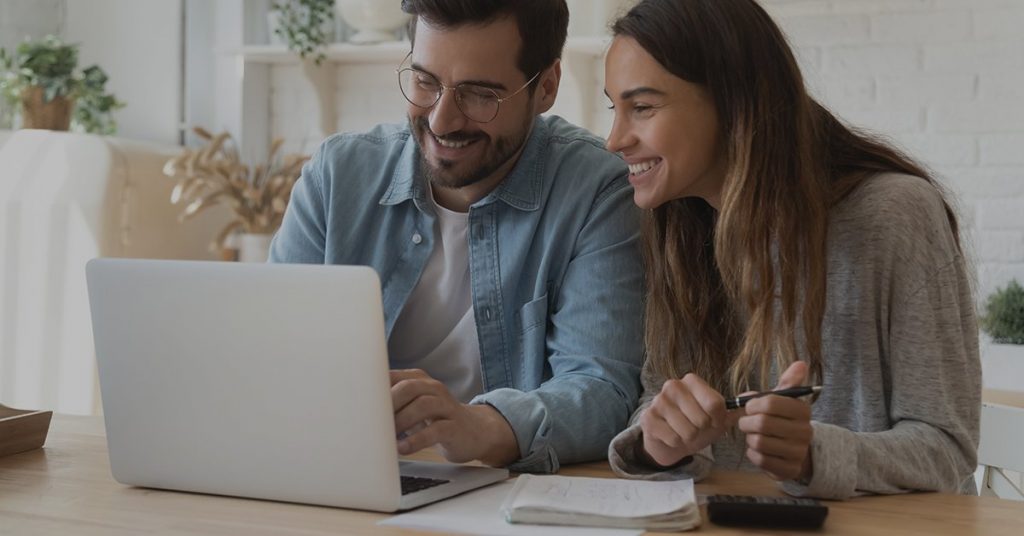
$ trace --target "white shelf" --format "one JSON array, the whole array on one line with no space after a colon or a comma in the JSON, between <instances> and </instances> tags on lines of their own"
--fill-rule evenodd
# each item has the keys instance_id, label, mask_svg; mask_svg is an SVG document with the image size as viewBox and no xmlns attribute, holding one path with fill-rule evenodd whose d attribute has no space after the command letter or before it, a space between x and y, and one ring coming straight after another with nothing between
<instances>
[{"instance_id":1,"label":"white shelf","mask_svg":"<svg viewBox=\"0 0 1024 536\"><path fill-rule=\"evenodd\" d=\"M347 43L332 43L323 51L327 61L342 64L363 64L398 63L407 55L410 49L410 41L397 41L393 42L359 45ZM299 56L282 45L250 45L232 50L229 54L242 57L247 62L267 64L294 64L300 61ZM603 37L572 37L567 40L564 53L568 54L576 54L598 58L603 56L610 39Z\"/></svg>"},{"instance_id":2,"label":"white shelf","mask_svg":"<svg viewBox=\"0 0 1024 536\"><path fill-rule=\"evenodd\" d=\"M326 60L334 63L351 64L372 64L393 62L397 63L403 59L410 49L410 43L406 41L396 41L392 42L363 45L357 45L346 43L334 43L325 48L324 53ZM282 45L249 45L231 52L232 54L243 57L247 62L274 64L294 64L300 61L299 56Z\"/></svg>"}]
</instances>

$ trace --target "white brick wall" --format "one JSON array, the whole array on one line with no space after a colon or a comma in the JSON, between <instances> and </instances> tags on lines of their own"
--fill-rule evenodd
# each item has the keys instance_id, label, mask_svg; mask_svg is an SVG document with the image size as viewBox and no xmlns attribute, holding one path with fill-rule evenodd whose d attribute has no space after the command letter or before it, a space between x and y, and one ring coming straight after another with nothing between
<instances>
[{"instance_id":1,"label":"white brick wall","mask_svg":"<svg viewBox=\"0 0 1024 536\"><path fill-rule=\"evenodd\" d=\"M978 274L979 303L996 287L1005 285L1013 276L1024 283L1024 29L1024 0L761 0L796 46L808 85L821 102L848 121L889 137L924 163L957 195L966 239Z\"/></svg>"},{"instance_id":2,"label":"white brick wall","mask_svg":"<svg viewBox=\"0 0 1024 536\"><path fill-rule=\"evenodd\" d=\"M978 298L981 302L995 287L1004 285L1013 277L1024 280L1024 125L1024 0L761 0L792 41L809 86L820 101L849 122L887 136L927 165L955 193L963 220L964 236L978 274ZM394 99L390 66L338 67L336 108L339 128L356 131L382 121L401 120L400 101L396 112L386 99ZM316 97L295 66L274 67L271 125L288 139L288 148L312 150L318 143L318 129L309 119ZM598 60L595 107L587 121L599 135L605 135L612 122L601 93L603 62ZM579 19L573 30L578 34L595 34L603 24ZM565 82L560 99L573 99L573 81ZM602 0L610 5L619 0Z\"/></svg>"}]
</instances>

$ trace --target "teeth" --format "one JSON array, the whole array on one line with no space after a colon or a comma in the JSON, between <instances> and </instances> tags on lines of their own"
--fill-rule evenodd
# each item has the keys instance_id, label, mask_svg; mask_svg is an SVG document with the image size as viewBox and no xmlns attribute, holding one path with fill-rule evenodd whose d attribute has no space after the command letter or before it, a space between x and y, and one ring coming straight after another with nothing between
<instances>
[{"instance_id":1,"label":"teeth","mask_svg":"<svg viewBox=\"0 0 1024 536\"><path fill-rule=\"evenodd\" d=\"M456 149L464 147L470 144L472 142L468 141L457 142L444 140L440 138L435 137L435 140L442 146L448 148L452 148Z\"/></svg>"},{"instance_id":2,"label":"teeth","mask_svg":"<svg viewBox=\"0 0 1024 536\"><path fill-rule=\"evenodd\" d=\"M653 159L648 161L635 164L630 164L628 167L631 174L637 175L645 172L649 170L655 166L661 159Z\"/></svg>"}]
</instances>

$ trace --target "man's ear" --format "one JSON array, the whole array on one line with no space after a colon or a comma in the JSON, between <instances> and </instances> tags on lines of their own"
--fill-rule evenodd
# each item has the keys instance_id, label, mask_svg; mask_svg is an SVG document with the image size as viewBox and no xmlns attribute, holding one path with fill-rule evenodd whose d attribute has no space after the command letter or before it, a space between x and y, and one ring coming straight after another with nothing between
<instances>
[{"instance_id":1,"label":"man's ear","mask_svg":"<svg viewBox=\"0 0 1024 536\"><path fill-rule=\"evenodd\" d=\"M554 103L557 95L560 82L561 70L560 59L556 59L553 64L542 72L535 92L534 105L535 109L534 114L541 114L550 110Z\"/></svg>"}]
</instances>

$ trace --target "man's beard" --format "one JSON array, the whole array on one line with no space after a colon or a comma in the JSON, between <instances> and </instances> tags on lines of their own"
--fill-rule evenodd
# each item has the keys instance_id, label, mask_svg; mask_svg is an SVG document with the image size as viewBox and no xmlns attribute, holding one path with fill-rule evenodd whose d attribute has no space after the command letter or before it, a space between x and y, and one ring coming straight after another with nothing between
<instances>
[{"instance_id":1,"label":"man's beard","mask_svg":"<svg viewBox=\"0 0 1024 536\"><path fill-rule=\"evenodd\" d=\"M477 183L489 177L517 154L524 144L530 131L532 117L528 117L522 128L511 136L492 138L484 132L471 133L462 131L452 132L440 138L446 141L453 142L470 141L487 144L483 156L475 167L461 173L455 171L456 162L440 158L437 166L427 159L424 148L428 136L434 136L425 117L409 118L410 128L414 134L414 138L420 149L419 167L422 172L431 184L442 188L455 189L463 188Z\"/></svg>"}]
</instances>

